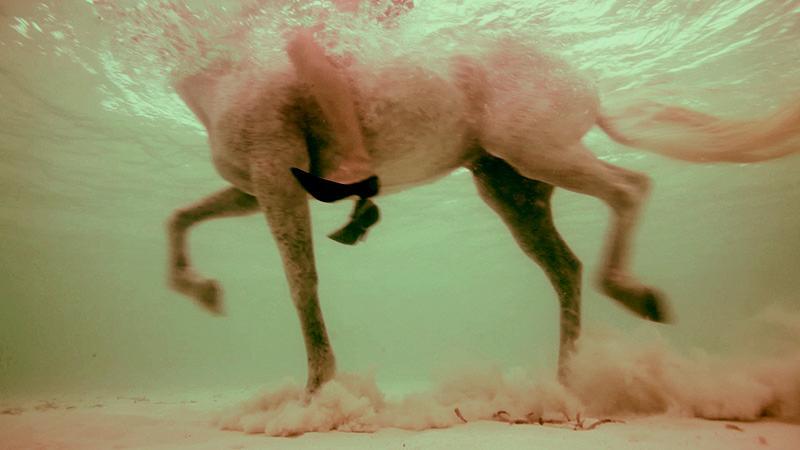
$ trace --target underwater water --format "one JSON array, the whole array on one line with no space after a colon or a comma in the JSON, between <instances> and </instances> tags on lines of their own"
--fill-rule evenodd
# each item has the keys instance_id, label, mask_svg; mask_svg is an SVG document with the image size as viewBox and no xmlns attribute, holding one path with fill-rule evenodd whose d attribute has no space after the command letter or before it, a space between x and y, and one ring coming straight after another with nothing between
<instances>
[{"instance_id":1,"label":"underwater water","mask_svg":"<svg viewBox=\"0 0 800 450\"><path fill-rule=\"evenodd\" d=\"M252 59L269 71L289 64L283 52L286 31L325 19L336 33L326 34L332 53L349 54L375 67L400 57L424 67L498 35L511 36L560 55L592 80L609 111L630 97L650 98L729 118L762 117L799 97L800 77L800 2L789 0L706 0L690 2L655 0L545 1L414 0L414 8L383 27L375 19L392 1L364 5L356 17L333 10L329 2L30 1L6 0L0 3L0 260L0 407L70 395L150 397L186 392L250 392L279 385L299 405L307 369L303 342L277 250L262 215L203 223L192 231L190 245L197 270L220 281L224 291L225 317L214 317L166 286L166 219L171 211L225 186L211 164L204 130L170 87L176 77L194 72L220 55ZM221 426L277 434L331 428L365 430L396 426L415 429L456 425L451 405L460 401L465 414L488 419L499 409L587 410L596 415L676 412L684 416L752 420L765 415L793 421L800 415L800 156L752 164L688 163L624 147L594 129L583 141L603 160L649 174L654 184L636 233L632 266L638 277L666 292L678 322L661 326L636 318L594 289L593 281L609 220L607 208L596 199L558 189L552 201L557 228L584 264L583 335L574 369L576 394L565 393L554 381L558 344L558 301L545 275L518 248L504 224L478 197L469 172L461 169L434 183L380 198L382 219L363 243L347 248L325 237L346 220L351 205L311 203L320 300L340 371L372 378L392 399L433 388L437 394L409 400L359 421L286 419L277 428L256 400L217 421ZM365 398L379 398L367 381L341 383L365 390ZM521 392L536 398L511 406ZM412 410L431 412L417 418Z\"/></svg>"}]
</instances>

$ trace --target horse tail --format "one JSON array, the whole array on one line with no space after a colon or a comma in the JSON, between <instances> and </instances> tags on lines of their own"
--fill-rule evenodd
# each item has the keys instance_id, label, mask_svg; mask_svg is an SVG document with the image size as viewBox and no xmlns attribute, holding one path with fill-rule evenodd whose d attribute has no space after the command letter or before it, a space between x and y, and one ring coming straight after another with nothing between
<instances>
[{"instance_id":1,"label":"horse tail","mask_svg":"<svg viewBox=\"0 0 800 450\"><path fill-rule=\"evenodd\" d=\"M654 102L648 102L633 106L614 116L599 114L596 124L611 138L624 145L654 152L671 158L693 162L722 162L745 163L770 160L800 152L800 100L781 107L765 118L746 120L724 119L685 108L665 105Z\"/></svg>"}]
</instances>

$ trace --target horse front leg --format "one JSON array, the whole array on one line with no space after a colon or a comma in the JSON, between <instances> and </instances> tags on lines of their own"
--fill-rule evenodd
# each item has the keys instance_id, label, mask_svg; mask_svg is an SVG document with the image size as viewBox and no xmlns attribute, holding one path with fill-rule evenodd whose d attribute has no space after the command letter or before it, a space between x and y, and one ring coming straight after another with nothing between
<instances>
[{"instance_id":1,"label":"horse front leg","mask_svg":"<svg viewBox=\"0 0 800 450\"><path fill-rule=\"evenodd\" d=\"M233 187L228 187L191 204L175 210L170 217L167 223L167 229L169 245L169 256L168 281L171 287L195 300L200 306L214 314L222 314L221 289L216 281L199 275L192 267L187 246L187 237L189 228L202 221L227 217L233 217L249 215L258 211L258 204L253 196Z\"/></svg>"},{"instance_id":2,"label":"horse front leg","mask_svg":"<svg viewBox=\"0 0 800 450\"><path fill-rule=\"evenodd\" d=\"M290 174L289 166L305 167L308 161L284 161L277 158L291 159L290 155L299 153L291 145L283 143L291 148L275 149L253 155L251 159L251 170L255 195L268 223L281 256L292 299L299 318L307 355L308 373L306 390L311 393L335 376L335 358L327 333L317 293L317 278L312 239L310 214L307 194ZM277 139L273 142L286 142L286 139Z\"/></svg>"}]
</instances>

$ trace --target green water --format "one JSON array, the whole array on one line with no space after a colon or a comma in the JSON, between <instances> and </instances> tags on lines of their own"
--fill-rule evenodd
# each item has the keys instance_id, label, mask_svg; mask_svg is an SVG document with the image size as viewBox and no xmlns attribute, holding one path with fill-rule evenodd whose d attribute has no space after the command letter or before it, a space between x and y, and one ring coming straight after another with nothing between
<instances>
[{"instance_id":1,"label":"green water","mask_svg":"<svg viewBox=\"0 0 800 450\"><path fill-rule=\"evenodd\" d=\"M0 3L0 247L0 395L46 395L67 392L180 390L259 386L285 378L305 379L303 344L277 252L261 216L202 224L191 236L192 252L199 270L219 280L225 290L226 318L212 317L166 287L165 219L171 210L225 185L210 165L202 131L165 81L171 69L153 53L165 45L161 35L176 19L167 13L136 19L113 16L98 2L71 0L48 5L17 0ZM364 244L348 249L324 237L345 220L349 205L312 205L321 302L340 369L350 372L373 371L386 387L424 384L435 372L467 363L554 370L557 346L557 301L544 275L518 249L500 220L478 198L468 173L460 170L440 182L381 199L383 219ZM668 293L680 322L670 328L642 323L593 290L591 283L608 220L606 208L596 200L558 191L553 202L558 228L585 264L584 323L587 328L613 328L629 333L652 327L680 351L727 355L781 355L796 348L797 337L753 319L773 310L794 321L800 312L800 160L797 156L755 165L690 165L624 149L593 131L585 141L602 158L652 175L655 187L637 234L634 272ZM413 54L427 38L454 46L476 30L486 34L510 32L557 51L594 77L604 98L642 93L722 115L759 115L797 96L800 77L800 6L794 1L519 1L495 2L418 0L416 9L398 24L392 43L364 44L363 57L376 58L377 50ZM262 59L278 53L281 39L274 31L284 24L303 20L303 10L281 16L257 15L250 24L263 39ZM209 40L226 24L224 15L206 20ZM218 10L195 1L198 15ZM152 38L138 46L128 39L139 34Z\"/></svg>"}]
</instances>

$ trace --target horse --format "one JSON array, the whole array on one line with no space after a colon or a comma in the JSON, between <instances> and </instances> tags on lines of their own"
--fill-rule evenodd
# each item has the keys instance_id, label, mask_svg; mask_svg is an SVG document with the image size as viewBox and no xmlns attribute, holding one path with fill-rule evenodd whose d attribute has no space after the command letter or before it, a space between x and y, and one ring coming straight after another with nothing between
<instances>
[{"instance_id":1,"label":"horse","mask_svg":"<svg viewBox=\"0 0 800 450\"><path fill-rule=\"evenodd\" d=\"M668 300L659 290L639 281L629 270L633 232L651 183L647 175L611 164L596 157L581 141L594 125L621 144L693 162L751 162L775 158L796 152L800 125L800 109L794 104L758 121L726 120L683 108L650 103L627 109L627 116L604 113L595 87L559 58L524 45L500 45L481 55L452 55L440 71L403 61L376 69L354 63L345 70L351 82L364 138L382 184L381 196L437 180L461 167L471 171L481 199L502 218L522 251L543 269L558 297L560 316L558 375L563 381L581 329L582 264L555 228L550 203L555 187L595 197L609 206L612 216L595 282L600 291L639 318L666 324L673 319ZM268 70L248 63L222 59L174 83L175 90L206 129L214 168L230 186L174 211L167 220L170 286L213 314L222 314L222 291L217 281L198 274L192 267L186 244L189 227L206 220L263 213L276 243L302 330L307 356L307 392L312 393L336 374L336 363L319 302L308 195L289 172L293 166L323 177L335 166L336 141L316 101L289 65ZM625 117L638 121L625 132ZM669 133L647 133L661 128Z\"/></svg>"}]
</instances>

